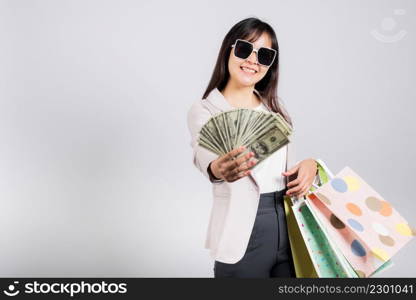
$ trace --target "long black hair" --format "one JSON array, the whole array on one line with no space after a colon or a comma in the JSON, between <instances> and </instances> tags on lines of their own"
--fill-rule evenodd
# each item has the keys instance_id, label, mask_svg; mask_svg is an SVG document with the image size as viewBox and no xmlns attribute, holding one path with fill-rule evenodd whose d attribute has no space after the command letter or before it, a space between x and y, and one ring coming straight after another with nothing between
<instances>
[{"instance_id":1,"label":"long black hair","mask_svg":"<svg viewBox=\"0 0 416 300\"><path fill-rule=\"evenodd\" d=\"M269 68L266 74L255 86L255 88L266 101L266 103L273 112L279 113L284 117L286 121L292 125L291 119L287 112L279 102L277 92L279 72L279 48L277 38L274 30L270 25L256 18L248 18L239 22L232 27L223 40L218 56L214 70L207 88L202 98L205 99L212 90L217 88L221 91L224 89L229 79L228 61L231 51L231 46L235 41L237 39L244 39L253 42L257 40L263 33L267 33L270 37L272 41L272 48L277 50L277 54L273 63Z\"/></svg>"}]
</instances>

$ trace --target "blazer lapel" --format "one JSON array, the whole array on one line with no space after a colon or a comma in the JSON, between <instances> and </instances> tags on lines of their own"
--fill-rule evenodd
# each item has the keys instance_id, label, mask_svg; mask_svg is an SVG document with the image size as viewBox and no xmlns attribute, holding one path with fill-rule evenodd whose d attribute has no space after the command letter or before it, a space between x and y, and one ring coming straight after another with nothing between
<instances>
[{"instance_id":1,"label":"blazer lapel","mask_svg":"<svg viewBox=\"0 0 416 300\"><path fill-rule=\"evenodd\" d=\"M219 88L216 88L212 90L206 99L211 105L215 106L218 110L222 111L226 111L234 109L235 108L231 106L222 94L218 89Z\"/></svg>"}]
</instances>

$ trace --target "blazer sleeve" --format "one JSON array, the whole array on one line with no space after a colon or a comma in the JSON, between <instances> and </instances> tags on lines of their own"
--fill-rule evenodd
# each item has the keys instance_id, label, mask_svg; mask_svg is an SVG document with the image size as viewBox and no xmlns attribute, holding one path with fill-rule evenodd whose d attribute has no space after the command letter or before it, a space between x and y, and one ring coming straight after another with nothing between
<instances>
[{"instance_id":1,"label":"blazer sleeve","mask_svg":"<svg viewBox=\"0 0 416 300\"><path fill-rule=\"evenodd\" d=\"M218 155L200 146L198 143L199 132L203 125L210 119L211 115L210 111L203 106L202 102L207 100L199 100L194 102L188 112L187 117L187 123L189 131L191 136L191 140L190 144L193 150L193 163L200 171L207 178L213 183L220 183L225 181L223 180L217 180L212 177L209 173L207 168L212 161L218 158Z\"/></svg>"}]
</instances>

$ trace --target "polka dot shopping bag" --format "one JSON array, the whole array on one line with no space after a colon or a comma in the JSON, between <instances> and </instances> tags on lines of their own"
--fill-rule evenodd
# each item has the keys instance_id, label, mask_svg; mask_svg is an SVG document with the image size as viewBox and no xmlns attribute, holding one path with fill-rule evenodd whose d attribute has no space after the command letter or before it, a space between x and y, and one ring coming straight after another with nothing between
<instances>
[{"instance_id":1,"label":"polka dot shopping bag","mask_svg":"<svg viewBox=\"0 0 416 300\"><path fill-rule=\"evenodd\" d=\"M345 167L341 171L326 182L309 193L305 202L311 213L324 230L328 239L335 245L337 251L341 252L352 268L359 277L369 277L380 269L403 247L414 237L415 231L396 209L349 167Z\"/></svg>"}]
</instances>

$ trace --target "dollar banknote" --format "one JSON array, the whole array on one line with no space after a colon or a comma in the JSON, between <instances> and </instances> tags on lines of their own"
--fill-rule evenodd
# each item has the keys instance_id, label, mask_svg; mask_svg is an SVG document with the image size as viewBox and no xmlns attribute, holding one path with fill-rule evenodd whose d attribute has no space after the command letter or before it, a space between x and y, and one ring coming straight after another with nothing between
<instances>
[{"instance_id":1,"label":"dollar banknote","mask_svg":"<svg viewBox=\"0 0 416 300\"><path fill-rule=\"evenodd\" d=\"M292 126L278 113L239 108L220 113L213 116L204 124L199 133L198 141L199 145L220 156L224 155L232 150L241 146L246 146L246 151L239 155L252 151L258 162L255 166L276 151L290 142L289 138L292 132Z\"/></svg>"}]
</instances>

